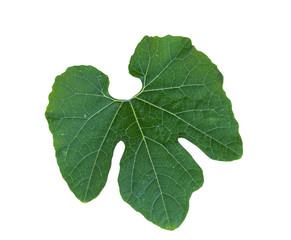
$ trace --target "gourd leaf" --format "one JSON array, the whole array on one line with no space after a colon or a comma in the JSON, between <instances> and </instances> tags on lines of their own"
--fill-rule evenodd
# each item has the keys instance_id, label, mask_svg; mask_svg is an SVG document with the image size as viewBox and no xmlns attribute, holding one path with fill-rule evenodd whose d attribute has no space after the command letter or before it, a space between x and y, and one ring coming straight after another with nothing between
<instances>
[{"instance_id":1,"label":"gourd leaf","mask_svg":"<svg viewBox=\"0 0 291 240\"><path fill-rule=\"evenodd\" d=\"M57 76L50 95L46 115L53 136L58 164L63 177L76 197L83 202L87 202L97 197L105 185L110 168L112 155L116 144L120 141L125 142L125 150L120 163L120 171L118 179L121 195L124 200L153 223L165 229L173 230L179 226L185 218L189 207L189 199L192 193L203 185L203 174L201 169L191 156L178 142L178 138L186 138L201 149L211 159L226 161L238 159L242 156L242 142L238 130L238 124L234 117L230 101L222 88L223 76L206 55L196 50L189 38L168 36L160 38L145 36L138 45L130 61L129 68L130 74L140 79L143 85L142 90L130 100L116 100L108 94L109 81L107 76L92 66L76 66L68 68L65 73Z\"/></svg>"}]
</instances>

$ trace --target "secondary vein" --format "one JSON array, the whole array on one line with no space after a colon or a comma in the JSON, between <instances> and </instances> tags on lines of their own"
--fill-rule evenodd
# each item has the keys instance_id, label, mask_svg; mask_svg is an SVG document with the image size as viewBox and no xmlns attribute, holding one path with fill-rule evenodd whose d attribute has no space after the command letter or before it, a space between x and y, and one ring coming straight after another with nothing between
<instances>
[{"instance_id":1,"label":"secondary vein","mask_svg":"<svg viewBox=\"0 0 291 240\"><path fill-rule=\"evenodd\" d=\"M112 101L112 102L102 108L93 114L86 120L77 133L72 139L68 145L67 147L67 151L69 150L70 146L72 143L77 137L84 128L85 126L88 122L90 120L94 117L99 113L114 103L116 101Z\"/></svg>"}]
</instances>

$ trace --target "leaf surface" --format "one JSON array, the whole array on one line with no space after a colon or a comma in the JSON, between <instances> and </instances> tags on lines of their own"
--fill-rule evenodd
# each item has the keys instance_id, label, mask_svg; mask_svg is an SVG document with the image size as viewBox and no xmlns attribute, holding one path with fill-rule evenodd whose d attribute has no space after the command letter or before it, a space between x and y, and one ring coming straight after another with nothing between
<instances>
[{"instance_id":1,"label":"leaf surface","mask_svg":"<svg viewBox=\"0 0 291 240\"><path fill-rule=\"evenodd\" d=\"M238 124L233 115L231 104L222 88L223 77L217 68L204 53L195 50L189 38L167 36L162 38L145 36L138 45L130 61L129 68L130 74L141 79L143 85L142 91L130 100L117 100L111 97L108 92L109 81L107 76L92 66L77 66L68 68L66 72L57 77L50 96L46 114L50 129L53 134L57 160L62 174L68 185L77 198L84 202L88 202L99 195L106 182L115 145L121 140L125 142L125 151L120 162L119 185L122 198L145 217L162 228L172 230L180 226L188 213L190 195L203 185L203 174L201 169L186 150L178 142L178 138L183 137L195 144L210 158L222 161L230 161L242 157L242 143L238 130Z\"/></svg>"}]
</instances>

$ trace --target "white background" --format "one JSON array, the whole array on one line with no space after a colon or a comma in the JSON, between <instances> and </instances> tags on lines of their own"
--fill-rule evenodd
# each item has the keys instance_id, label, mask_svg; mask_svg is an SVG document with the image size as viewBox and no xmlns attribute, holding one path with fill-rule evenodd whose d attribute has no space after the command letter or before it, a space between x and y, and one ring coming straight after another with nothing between
<instances>
[{"instance_id":1,"label":"white background","mask_svg":"<svg viewBox=\"0 0 291 240\"><path fill-rule=\"evenodd\" d=\"M290 115L291 47L290 26L291 22L289 1L233 1L187 1L183 0L175 1L137 1L84 1L27 1L1 1L0 6L0 113L1 117L0 132L1 143L0 160L0 239L6 240L15 239L127 239L150 239L245 240L270 239L291 240L291 194ZM169 34L189 37L197 49L207 54L224 75L224 88L233 105L233 110L240 125L240 131L244 144L244 154L241 160L230 162L219 162L211 160L193 145L185 140L180 141L202 168L205 176L205 185L191 196L189 212L183 224L176 231L166 231L149 222L121 199L117 182L119 163L125 145L120 142L115 151L107 184L99 197L85 205L75 198L62 178L56 162L52 139L44 114L54 78L73 65L93 65L110 77L109 93L116 98L130 98L140 90L141 82L128 74L129 59L138 43L144 35L163 36Z\"/></svg>"}]
</instances>

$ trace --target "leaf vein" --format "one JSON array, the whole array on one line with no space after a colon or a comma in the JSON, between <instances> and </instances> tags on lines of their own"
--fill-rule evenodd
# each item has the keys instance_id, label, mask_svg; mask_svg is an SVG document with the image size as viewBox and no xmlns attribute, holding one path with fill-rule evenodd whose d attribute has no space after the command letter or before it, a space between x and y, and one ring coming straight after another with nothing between
<instances>
[{"instance_id":1,"label":"leaf vein","mask_svg":"<svg viewBox=\"0 0 291 240\"><path fill-rule=\"evenodd\" d=\"M177 115L163 108L158 106L143 99L136 97L137 100L143 101L143 102L155 107L174 116L185 123L189 126L201 133L218 143L233 152L240 156L240 154L225 144L221 142L215 138L209 135L193 125L189 123L185 120Z\"/></svg>"},{"instance_id":2,"label":"leaf vein","mask_svg":"<svg viewBox=\"0 0 291 240\"><path fill-rule=\"evenodd\" d=\"M107 138L108 134L115 119L123 103L121 103L114 116L112 120L104 137L101 143L97 153L96 156L91 172L89 177L88 182L85 193L83 201L85 201L85 199L86 199L89 188L89 186L91 182L93 174L96 164L100 151L104 143L106 138ZM98 165L97 165L101 173L102 173Z\"/></svg>"},{"instance_id":3,"label":"leaf vein","mask_svg":"<svg viewBox=\"0 0 291 240\"><path fill-rule=\"evenodd\" d=\"M155 167L152 160L147 143L145 137L145 136L142 130L137 117L135 111L131 102L129 102L131 107L136 121L143 138L143 140L145 144L147 152L148 155L153 169L156 180L158 185L162 200L164 208L169 225L171 225L169 218L167 209L165 203L163 195L163 191L162 191L158 177L156 172Z\"/></svg>"}]
</instances>

